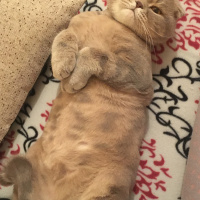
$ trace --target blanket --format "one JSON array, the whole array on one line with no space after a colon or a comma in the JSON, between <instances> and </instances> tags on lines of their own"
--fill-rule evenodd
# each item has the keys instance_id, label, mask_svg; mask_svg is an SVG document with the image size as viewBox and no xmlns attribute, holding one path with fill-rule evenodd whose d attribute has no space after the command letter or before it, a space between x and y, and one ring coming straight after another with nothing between
<instances>
[{"instance_id":1,"label":"blanket","mask_svg":"<svg viewBox=\"0 0 200 200\"><path fill-rule=\"evenodd\" d=\"M142 143L140 153L141 157L140 164L138 169L136 183L133 189L133 200L152 200L156 199L165 200L176 200L181 199L181 190L186 163L188 157L192 133L198 105L200 101L200 28L200 0L180 0L180 1L186 12L185 16L179 20L177 24L175 37L170 39L164 44L156 46L152 54L153 73L154 95L151 103L148 107L149 117L149 124L148 131ZM48 59L35 85L29 93L29 95L20 112L0 147L0 168L2 162L12 155L24 154L32 144L40 137L42 133L58 89L59 82L53 77L49 58ZM102 10L106 8L107 4L106 0L88 0L79 12ZM0 198L11 198L12 187L0 187Z\"/></svg>"}]
</instances>

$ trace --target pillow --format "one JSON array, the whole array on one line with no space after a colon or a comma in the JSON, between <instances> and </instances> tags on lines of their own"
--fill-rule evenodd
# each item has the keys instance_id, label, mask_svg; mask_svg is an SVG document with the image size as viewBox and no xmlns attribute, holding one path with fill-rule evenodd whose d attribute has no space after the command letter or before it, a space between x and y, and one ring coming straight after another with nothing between
<instances>
[{"instance_id":1,"label":"pillow","mask_svg":"<svg viewBox=\"0 0 200 200\"><path fill-rule=\"evenodd\" d=\"M7 132L10 126L16 117L26 97L36 80L45 62L50 54L52 42L54 38L62 29L66 28L67 24L71 18L76 14L83 4L85 0L1 0L0 3L0 75L0 142Z\"/></svg>"}]
</instances>

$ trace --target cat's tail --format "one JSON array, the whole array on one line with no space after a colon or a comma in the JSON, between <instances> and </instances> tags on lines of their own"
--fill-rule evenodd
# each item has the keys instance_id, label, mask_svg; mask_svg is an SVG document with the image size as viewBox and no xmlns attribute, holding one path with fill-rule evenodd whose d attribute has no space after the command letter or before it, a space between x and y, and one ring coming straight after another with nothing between
<instances>
[{"instance_id":1,"label":"cat's tail","mask_svg":"<svg viewBox=\"0 0 200 200\"><path fill-rule=\"evenodd\" d=\"M0 172L0 185L4 186L8 186L13 185L16 187L17 191L16 191L18 198L18 199L22 200L29 199L28 197L30 196L32 188L32 181L33 171L31 163L24 157L22 156L16 156L9 159L8 160L3 166L2 170Z\"/></svg>"}]
</instances>

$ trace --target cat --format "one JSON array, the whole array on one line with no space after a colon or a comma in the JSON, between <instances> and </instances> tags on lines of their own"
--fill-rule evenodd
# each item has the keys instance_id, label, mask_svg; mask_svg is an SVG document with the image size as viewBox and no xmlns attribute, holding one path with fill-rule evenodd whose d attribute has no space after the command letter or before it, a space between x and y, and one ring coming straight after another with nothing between
<instances>
[{"instance_id":1,"label":"cat","mask_svg":"<svg viewBox=\"0 0 200 200\"><path fill-rule=\"evenodd\" d=\"M55 101L43 134L34 145L32 145L26 155L11 158L5 165L0 175L0 184L5 185L14 184L13 200L130 200L135 181L140 158L139 149L148 125L148 119L146 107L150 102L153 94L152 81L151 50L153 45L164 42L173 35L177 19L185 14L177 0L109 0L107 10L100 12L85 12L74 17L66 30L61 31L54 40L52 48L52 68L55 77L61 80L61 90Z\"/></svg>"}]
</instances>

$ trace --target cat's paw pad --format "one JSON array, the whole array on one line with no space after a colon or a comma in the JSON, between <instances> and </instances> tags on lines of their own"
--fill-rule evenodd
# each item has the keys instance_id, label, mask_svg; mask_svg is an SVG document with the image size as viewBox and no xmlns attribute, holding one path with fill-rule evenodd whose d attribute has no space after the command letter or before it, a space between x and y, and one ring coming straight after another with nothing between
<instances>
[{"instance_id":1,"label":"cat's paw pad","mask_svg":"<svg viewBox=\"0 0 200 200\"><path fill-rule=\"evenodd\" d=\"M70 76L74 69L76 64L76 55L73 53L69 54L64 58L60 58L62 59L56 61L52 60L52 64L53 76L58 79L61 80L66 78Z\"/></svg>"}]
</instances>

